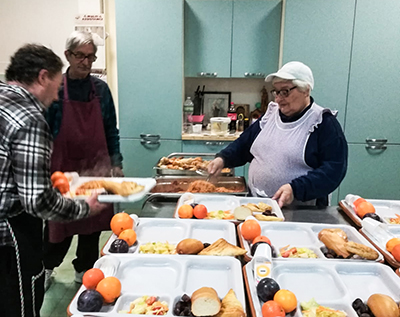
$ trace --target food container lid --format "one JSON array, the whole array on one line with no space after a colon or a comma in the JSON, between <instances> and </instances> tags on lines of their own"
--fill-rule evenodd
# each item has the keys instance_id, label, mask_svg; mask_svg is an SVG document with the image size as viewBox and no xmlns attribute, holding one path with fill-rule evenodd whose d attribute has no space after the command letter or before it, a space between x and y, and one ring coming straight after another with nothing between
<instances>
[{"instance_id":1,"label":"food container lid","mask_svg":"<svg viewBox=\"0 0 400 317\"><path fill-rule=\"evenodd\" d=\"M211 119L210 117L210 122L215 122L226 123L230 123L231 121L231 119L227 117L212 117Z\"/></svg>"}]
</instances>

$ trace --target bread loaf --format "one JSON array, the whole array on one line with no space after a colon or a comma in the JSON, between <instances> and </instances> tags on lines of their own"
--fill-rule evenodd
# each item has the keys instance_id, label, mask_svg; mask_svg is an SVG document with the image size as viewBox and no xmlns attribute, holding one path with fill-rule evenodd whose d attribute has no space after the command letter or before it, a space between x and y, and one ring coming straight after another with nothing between
<instances>
[{"instance_id":1,"label":"bread loaf","mask_svg":"<svg viewBox=\"0 0 400 317\"><path fill-rule=\"evenodd\" d=\"M221 303L217 293L213 288L207 287L203 287L193 292L191 299L192 306L191 304L191 310L194 316L211 316L215 315L220 311L221 307Z\"/></svg>"},{"instance_id":2,"label":"bread loaf","mask_svg":"<svg viewBox=\"0 0 400 317\"><path fill-rule=\"evenodd\" d=\"M196 239L185 239L181 241L180 241L176 247L176 252L179 254L196 254L203 250L204 246L202 242Z\"/></svg>"}]
</instances>

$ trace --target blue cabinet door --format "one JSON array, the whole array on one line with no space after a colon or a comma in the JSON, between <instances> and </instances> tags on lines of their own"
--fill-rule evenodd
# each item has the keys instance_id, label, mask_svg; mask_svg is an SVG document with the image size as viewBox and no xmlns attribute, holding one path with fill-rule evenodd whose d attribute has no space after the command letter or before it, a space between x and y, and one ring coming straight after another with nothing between
<instances>
[{"instance_id":1,"label":"blue cabinet door","mask_svg":"<svg viewBox=\"0 0 400 317\"><path fill-rule=\"evenodd\" d=\"M349 85L349 92L345 130L348 141L360 143L365 142L366 138L387 139L389 143L400 143L399 114L399 102L400 54L400 1L396 0L377 1L371 0L357 1L354 36Z\"/></svg>"},{"instance_id":2,"label":"blue cabinet door","mask_svg":"<svg viewBox=\"0 0 400 317\"><path fill-rule=\"evenodd\" d=\"M318 105L332 109L339 110L338 119L344 127L345 108L347 93L354 16L355 6L355 0L322 1L318 0L286 0L283 48L283 63L291 61L300 61L306 64L312 69L315 81L315 85L312 95Z\"/></svg>"},{"instance_id":3,"label":"blue cabinet door","mask_svg":"<svg viewBox=\"0 0 400 317\"><path fill-rule=\"evenodd\" d=\"M199 0L186 0L185 5L185 34L185 77L197 77L199 73L217 73L217 77L230 77L231 57L232 10L233 6L232 1L226 0L207 1Z\"/></svg>"},{"instance_id":4,"label":"blue cabinet door","mask_svg":"<svg viewBox=\"0 0 400 317\"><path fill-rule=\"evenodd\" d=\"M232 57L232 64L231 77L264 77L270 73L275 72L278 67L282 5L280 0L235 0L233 3L233 22Z\"/></svg>"},{"instance_id":5,"label":"blue cabinet door","mask_svg":"<svg viewBox=\"0 0 400 317\"><path fill-rule=\"evenodd\" d=\"M122 137L139 138L140 133L160 135L162 139L180 139L182 126L183 82L183 0L116 0L116 24L117 44L120 133Z\"/></svg>"},{"instance_id":6,"label":"blue cabinet door","mask_svg":"<svg viewBox=\"0 0 400 317\"><path fill-rule=\"evenodd\" d=\"M389 199L400 200L400 145L388 145L385 150L379 150L367 149L364 144L349 144L349 157L347 175L340 186L339 193L340 198L343 199L348 194L356 194L366 198L375 199Z\"/></svg>"},{"instance_id":7,"label":"blue cabinet door","mask_svg":"<svg viewBox=\"0 0 400 317\"><path fill-rule=\"evenodd\" d=\"M156 144L143 144L140 139L121 139L121 150L124 158L123 163L123 170L126 177L153 177L154 173L153 168L161 157L169 155L170 153L182 151L182 141L178 140L162 140Z\"/></svg>"}]
</instances>

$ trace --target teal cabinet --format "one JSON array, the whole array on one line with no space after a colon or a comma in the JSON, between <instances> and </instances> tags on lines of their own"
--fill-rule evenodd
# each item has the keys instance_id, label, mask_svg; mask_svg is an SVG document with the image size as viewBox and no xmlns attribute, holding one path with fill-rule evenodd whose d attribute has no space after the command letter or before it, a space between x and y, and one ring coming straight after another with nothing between
<instances>
[{"instance_id":1,"label":"teal cabinet","mask_svg":"<svg viewBox=\"0 0 400 317\"><path fill-rule=\"evenodd\" d=\"M286 0L283 48L283 63L291 61L301 61L312 69L315 81L315 86L312 94L317 104L338 111L338 118L343 127L345 115L352 40L355 5L355 0L322 1L318 0ZM376 45L375 41L370 41L370 45ZM370 13L376 15L376 10ZM370 26L375 28L375 24Z\"/></svg>"},{"instance_id":2,"label":"teal cabinet","mask_svg":"<svg viewBox=\"0 0 400 317\"><path fill-rule=\"evenodd\" d=\"M274 72L278 69L280 36L282 5L280 0L235 0L233 3L233 21L232 44L232 62L231 77L236 77L240 78L247 77L264 77L270 73Z\"/></svg>"},{"instance_id":3,"label":"teal cabinet","mask_svg":"<svg viewBox=\"0 0 400 317\"><path fill-rule=\"evenodd\" d=\"M187 153L211 153L215 154L219 152L226 147L232 142L229 141L182 141L182 152ZM248 164L244 166L238 167L235 168L235 176L246 176L247 178L246 172Z\"/></svg>"},{"instance_id":4,"label":"teal cabinet","mask_svg":"<svg viewBox=\"0 0 400 317\"><path fill-rule=\"evenodd\" d=\"M226 0L209 1L197 0L185 0L185 7L184 21L185 29L185 77L197 77L200 73L217 74L215 75L207 75L213 77L230 77L231 49L232 17L232 12L233 6L232 1Z\"/></svg>"},{"instance_id":5,"label":"teal cabinet","mask_svg":"<svg viewBox=\"0 0 400 317\"><path fill-rule=\"evenodd\" d=\"M174 152L182 152L182 140L162 140L157 143L149 144L137 139L121 139L121 148L124 158L123 162L124 166L123 170L126 177L153 177L154 173L153 168L160 158Z\"/></svg>"},{"instance_id":6,"label":"teal cabinet","mask_svg":"<svg viewBox=\"0 0 400 317\"><path fill-rule=\"evenodd\" d=\"M400 198L400 145L387 145L386 149L377 150L371 149L367 149L365 144L349 144L349 161L347 174L339 189L340 200L344 198L347 194L356 194L366 198L375 199L388 199L399 200Z\"/></svg>"},{"instance_id":7,"label":"teal cabinet","mask_svg":"<svg viewBox=\"0 0 400 317\"><path fill-rule=\"evenodd\" d=\"M120 133L123 138L139 138L141 133L158 135L163 139L181 139L183 76L183 0L115 0L116 18L119 106Z\"/></svg>"},{"instance_id":8,"label":"teal cabinet","mask_svg":"<svg viewBox=\"0 0 400 317\"><path fill-rule=\"evenodd\" d=\"M350 77L349 82L349 91L345 131L349 142L364 143L367 138L382 139L387 139L389 143L400 144L399 113L399 95L400 49L400 1L396 0L377 1L371 0L364 0L357 3ZM399 193L396 199L400 199Z\"/></svg>"}]
</instances>

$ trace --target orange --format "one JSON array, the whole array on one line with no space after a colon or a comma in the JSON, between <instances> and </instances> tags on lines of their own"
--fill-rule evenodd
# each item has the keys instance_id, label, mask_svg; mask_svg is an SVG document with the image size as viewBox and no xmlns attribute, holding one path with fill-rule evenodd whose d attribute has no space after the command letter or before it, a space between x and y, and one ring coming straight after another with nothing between
<instances>
[{"instance_id":1,"label":"orange","mask_svg":"<svg viewBox=\"0 0 400 317\"><path fill-rule=\"evenodd\" d=\"M358 207L359 204L367 200L364 200L366 199L359 197L361 198L356 199L353 203L354 209Z\"/></svg>"},{"instance_id":2,"label":"orange","mask_svg":"<svg viewBox=\"0 0 400 317\"><path fill-rule=\"evenodd\" d=\"M400 244L398 244L394 246L391 253L395 259L396 261L400 261Z\"/></svg>"},{"instance_id":3,"label":"orange","mask_svg":"<svg viewBox=\"0 0 400 317\"><path fill-rule=\"evenodd\" d=\"M394 238L390 239L386 244L386 248L388 252L389 251L391 253L394 247L395 246L399 244L400 244L400 238Z\"/></svg>"},{"instance_id":4,"label":"orange","mask_svg":"<svg viewBox=\"0 0 400 317\"><path fill-rule=\"evenodd\" d=\"M281 305L285 312L286 313L292 312L297 306L297 299L295 295L291 291L284 289L280 289L279 291L275 293L273 300L279 304L280 305Z\"/></svg>"},{"instance_id":5,"label":"orange","mask_svg":"<svg viewBox=\"0 0 400 317\"><path fill-rule=\"evenodd\" d=\"M51 182L54 184L55 181L61 178L66 178L64 179L68 180L64 173L59 171L54 172L51 176Z\"/></svg>"},{"instance_id":6,"label":"orange","mask_svg":"<svg viewBox=\"0 0 400 317\"><path fill-rule=\"evenodd\" d=\"M197 205L193 208L193 212L194 216L198 219L202 219L206 217L207 217L207 209L204 205L200 204L198 205Z\"/></svg>"},{"instance_id":7,"label":"orange","mask_svg":"<svg viewBox=\"0 0 400 317\"><path fill-rule=\"evenodd\" d=\"M253 245L258 242L262 241L268 243L270 246L271 244L271 242L269 238L265 236L258 236L254 238L252 242Z\"/></svg>"},{"instance_id":8,"label":"orange","mask_svg":"<svg viewBox=\"0 0 400 317\"><path fill-rule=\"evenodd\" d=\"M356 214L361 218L362 218L368 213L375 213L375 209L373 205L370 202L366 201L361 201L363 202L359 203L355 209Z\"/></svg>"},{"instance_id":9,"label":"orange","mask_svg":"<svg viewBox=\"0 0 400 317\"><path fill-rule=\"evenodd\" d=\"M95 289L98 283L103 279L104 279L104 275L103 271L97 268L92 268L85 272L82 278L82 284L88 289Z\"/></svg>"},{"instance_id":10,"label":"orange","mask_svg":"<svg viewBox=\"0 0 400 317\"><path fill-rule=\"evenodd\" d=\"M58 189L62 195L66 193L70 190L70 186L68 180L63 178L57 178L53 184L53 187Z\"/></svg>"},{"instance_id":11,"label":"orange","mask_svg":"<svg viewBox=\"0 0 400 317\"><path fill-rule=\"evenodd\" d=\"M136 232L132 229L125 229L119 234L118 238L124 240L128 243L129 246L131 246L136 242L137 236Z\"/></svg>"},{"instance_id":12,"label":"orange","mask_svg":"<svg viewBox=\"0 0 400 317\"><path fill-rule=\"evenodd\" d=\"M121 283L118 278L112 276L102 279L97 285L96 290L103 296L105 303L112 303L120 296L121 292Z\"/></svg>"},{"instance_id":13,"label":"orange","mask_svg":"<svg viewBox=\"0 0 400 317\"><path fill-rule=\"evenodd\" d=\"M185 204L181 206L180 206L178 210L178 214L180 218L182 218L189 219L193 217L193 207L189 205Z\"/></svg>"},{"instance_id":14,"label":"orange","mask_svg":"<svg viewBox=\"0 0 400 317\"><path fill-rule=\"evenodd\" d=\"M248 220L246 220L241 226L241 232L244 239L248 240L252 240L258 236L262 235L261 234L261 228L259 224L256 220L250 219Z\"/></svg>"},{"instance_id":15,"label":"orange","mask_svg":"<svg viewBox=\"0 0 400 317\"><path fill-rule=\"evenodd\" d=\"M131 229L133 228L134 222L132 218L131 218L128 213L122 212L114 215L110 223L110 227L114 234L118 236L123 230L127 229Z\"/></svg>"},{"instance_id":16,"label":"orange","mask_svg":"<svg viewBox=\"0 0 400 317\"><path fill-rule=\"evenodd\" d=\"M262 307L262 316L265 317L285 317L285 312L281 306L276 302L271 300L265 302Z\"/></svg>"}]
</instances>

